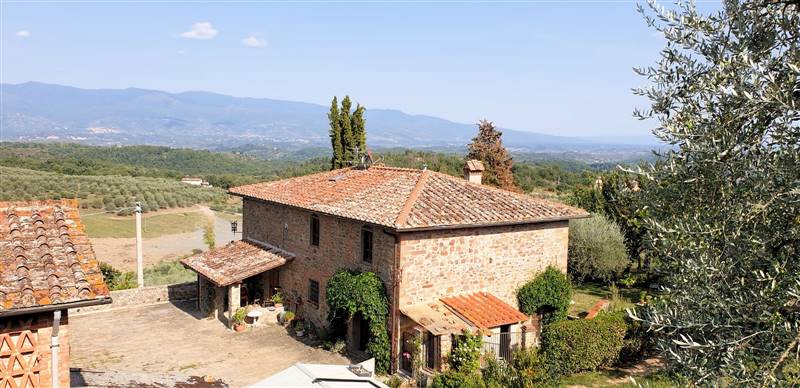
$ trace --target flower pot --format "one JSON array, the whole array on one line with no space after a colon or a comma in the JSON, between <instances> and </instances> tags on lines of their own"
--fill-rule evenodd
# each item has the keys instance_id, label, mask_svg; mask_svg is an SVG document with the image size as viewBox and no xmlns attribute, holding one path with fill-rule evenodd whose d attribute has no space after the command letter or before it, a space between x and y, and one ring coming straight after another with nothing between
<instances>
[{"instance_id":1,"label":"flower pot","mask_svg":"<svg viewBox=\"0 0 800 388\"><path fill-rule=\"evenodd\" d=\"M305 335L304 330L297 330L296 333L297 337L303 337Z\"/></svg>"},{"instance_id":2,"label":"flower pot","mask_svg":"<svg viewBox=\"0 0 800 388\"><path fill-rule=\"evenodd\" d=\"M234 324L234 331L237 332L241 332L245 331L246 327L243 323L236 323L238 324Z\"/></svg>"},{"instance_id":3,"label":"flower pot","mask_svg":"<svg viewBox=\"0 0 800 388\"><path fill-rule=\"evenodd\" d=\"M274 307L277 309L279 309L283 307L282 303L274 303Z\"/></svg>"}]
</instances>

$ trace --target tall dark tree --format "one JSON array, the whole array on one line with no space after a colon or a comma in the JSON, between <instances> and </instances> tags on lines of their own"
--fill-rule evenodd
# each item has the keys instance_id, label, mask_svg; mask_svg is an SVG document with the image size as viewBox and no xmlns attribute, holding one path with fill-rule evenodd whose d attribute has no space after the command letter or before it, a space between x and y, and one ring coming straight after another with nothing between
<instances>
[{"instance_id":1,"label":"tall dark tree","mask_svg":"<svg viewBox=\"0 0 800 388\"><path fill-rule=\"evenodd\" d=\"M631 315L647 324L656 336L656 343L672 370L699 386L791 386L797 383L800 366L800 4L796 1L724 1L720 10L708 14L700 13L692 2L680 2L678 8L665 8L651 2L649 12L640 7L646 21L668 40L656 65L637 71L653 83L636 92L652 100L651 110L637 113L641 119L654 118L660 123L654 133L669 146L661 155L661 162L641 173L652 179L645 221L664 275L664 295L646 308L634 310Z\"/></svg>"},{"instance_id":2,"label":"tall dark tree","mask_svg":"<svg viewBox=\"0 0 800 388\"><path fill-rule=\"evenodd\" d=\"M345 165L349 165L355 160L355 143L351 118L351 101L349 96L345 96L342 101L339 119L339 123L341 130L341 141L343 149L343 162Z\"/></svg>"},{"instance_id":3,"label":"tall dark tree","mask_svg":"<svg viewBox=\"0 0 800 388\"><path fill-rule=\"evenodd\" d=\"M330 127L329 133L331 141L332 150L331 169L341 168L343 164L343 153L342 138L340 122L340 117L338 105L338 99L334 96L332 100L330 110L328 115Z\"/></svg>"},{"instance_id":4,"label":"tall dark tree","mask_svg":"<svg viewBox=\"0 0 800 388\"><path fill-rule=\"evenodd\" d=\"M365 108L358 103L355 109L351 118L352 124L351 126L352 128L355 145L359 153L363 155L366 151L366 132L364 114Z\"/></svg>"},{"instance_id":5,"label":"tall dark tree","mask_svg":"<svg viewBox=\"0 0 800 388\"><path fill-rule=\"evenodd\" d=\"M483 183L504 189L516 191L518 190L514 184L512 169L513 165L513 161L510 155L503 145L501 139L502 133L494 127L492 122L485 120L481 120L478 124L479 130L477 135L468 146L467 160L474 159L483 161L485 170L483 176Z\"/></svg>"}]
</instances>

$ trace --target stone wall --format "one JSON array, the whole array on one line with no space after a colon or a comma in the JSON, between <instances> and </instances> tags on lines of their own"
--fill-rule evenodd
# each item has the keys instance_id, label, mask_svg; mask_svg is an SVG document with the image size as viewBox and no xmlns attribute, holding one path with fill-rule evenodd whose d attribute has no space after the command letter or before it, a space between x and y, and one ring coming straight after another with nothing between
<instances>
[{"instance_id":1,"label":"stone wall","mask_svg":"<svg viewBox=\"0 0 800 388\"><path fill-rule=\"evenodd\" d=\"M289 263L279 268L279 282L286 299L284 305L288 310L298 312L303 318L310 319L318 326L326 324L328 311L325 299L325 293L328 279L338 270L343 268L375 272L383 281L387 289L387 294L391 297L391 275L394 258L394 236L384 233L382 227L352 220L319 214L320 232L319 247L310 244L310 222L313 212L301 209L243 198L243 238L269 243L295 254L296 258ZM373 231L373 258L372 263L363 262L361 255L361 229L367 227ZM309 280L319 281L319 304L312 303L309 299Z\"/></svg>"},{"instance_id":2,"label":"stone wall","mask_svg":"<svg viewBox=\"0 0 800 388\"><path fill-rule=\"evenodd\" d=\"M510 226L403 233L401 237L401 280L399 292L400 306L432 301L446 295L455 295L483 291L491 293L510 305L516 307L516 290L536 273L551 265L567 272L568 222L557 222Z\"/></svg>"},{"instance_id":3,"label":"stone wall","mask_svg":"<svg viewBox=\"0 0 800 388\"><path fill-rule=\"evenodd\" d=\"M178 301L193 300L197 298L197 282L189 282L177 284L146 287L115 291L111 291L112 304L93 306L69 310L71 314L76 315L92 312L145 305Z\"/></svg>"}]
</instances>

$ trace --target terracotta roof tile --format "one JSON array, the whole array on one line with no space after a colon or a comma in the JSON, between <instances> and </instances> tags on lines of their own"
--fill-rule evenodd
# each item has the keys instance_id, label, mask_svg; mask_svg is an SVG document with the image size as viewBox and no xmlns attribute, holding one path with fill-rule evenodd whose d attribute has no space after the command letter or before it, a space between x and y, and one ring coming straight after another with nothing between
<instances>
[{"instance_id":1,"label":"terracotta roof tile","mask_svg":"<svg viewBox=\"0 0 800 388\"><path fill-rule=\"evenodd\" d=\"M457 313L476 326L482 329L487 329L503 325L522 322L528 319L526 315L512 307L491 294L483 292L478 292L472 294L441 298L441 301Z\"/></svg>"},{"instance_id":2,"label":"terracotta roof tile","mask_svg":"<svg viewBox=\"0 0 800 388\"><path fill-rule=\"evenodd\" d=\"M433 334L438 335L457 334L462 332L466 329L474 329L473 325L455 314L448 308L439 301L429 303L423 303L407 306L400 308L401 312Z\"/></svg>"},{"instance_id":3,"label":"terracotta roof tile","mask_svg":"<svg viewBox=\"0 0 800 388\"><path fill-rule=\"evenodd\" d=\"M436 227L464 227L508 223L530 223L584 217L589 216L585 211L565 205L487 186L470 183L462 179L431 171L372 166L365 169L348 168L271 182L266 182L231 188L231 194L277 203L395 228L399 230Z\"/></svg>"},{"instance_id":4,"label":"terracotta roof tile","mask_svg":"<svg viewBox=\"0 0 800 388\"><path fill-rule=\"evenodd\" d=\"M285 251L281 249L264 243L242 240L238 240L221 247L185 258L180 262L185 266L199 273L219 286L226 286L283 265L294 258L294 254Z\"/></svg>"},{"instance_id":5,"label":"terracotta roof tile","mask_svg":"<svg viewBox=\"0 0 800 388\"><path fill-rule=\"evenodd\" d=\"M54 201L0 202L0 315L5 311L97 299L99 304L110 300L110 294L79 216L77 202L72 200Z\"/></svg>"}]
</instances>

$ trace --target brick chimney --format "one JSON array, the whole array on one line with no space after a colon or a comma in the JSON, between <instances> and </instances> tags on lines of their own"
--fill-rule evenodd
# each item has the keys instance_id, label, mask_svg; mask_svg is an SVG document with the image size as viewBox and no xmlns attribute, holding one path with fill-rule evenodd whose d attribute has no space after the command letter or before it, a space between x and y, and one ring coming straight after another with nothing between
<instances>
[{"instance_id":1,"label":"brick chimney","mask_svg":"<svg viewBox=\"0 0 800 388\"><path fill-rule=\"evenodd\" d=\"M464 168L464 178L471 183L482 184L482 173L485 169L482 162L478 160L473 160L466 161Z\"/></svg>"}]
</instances>

